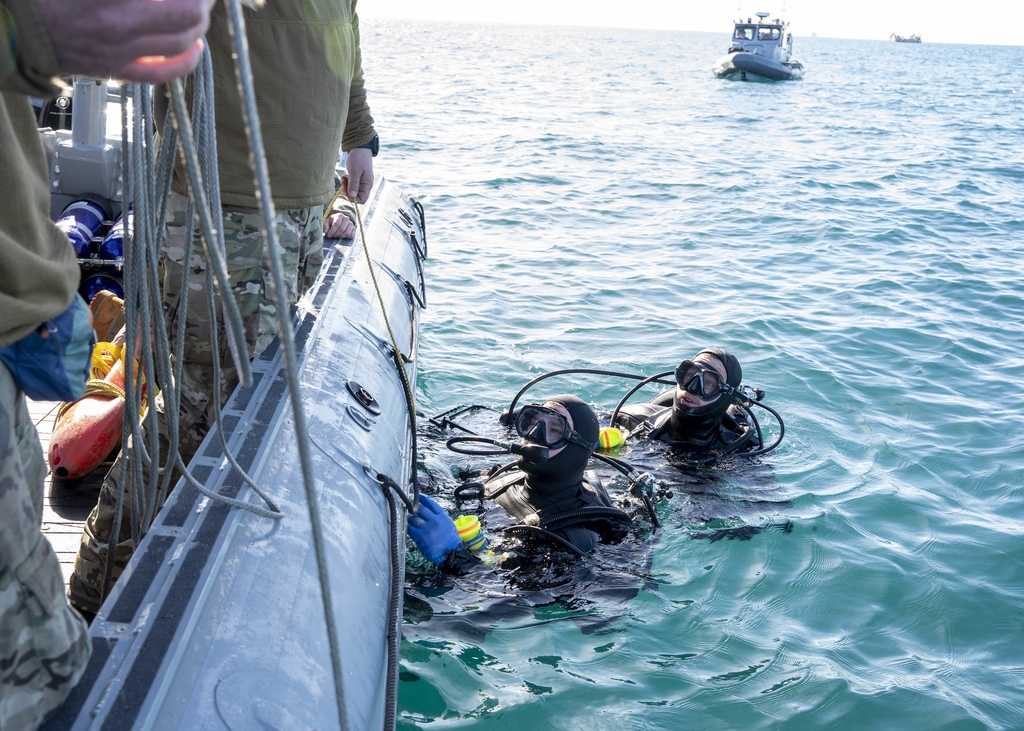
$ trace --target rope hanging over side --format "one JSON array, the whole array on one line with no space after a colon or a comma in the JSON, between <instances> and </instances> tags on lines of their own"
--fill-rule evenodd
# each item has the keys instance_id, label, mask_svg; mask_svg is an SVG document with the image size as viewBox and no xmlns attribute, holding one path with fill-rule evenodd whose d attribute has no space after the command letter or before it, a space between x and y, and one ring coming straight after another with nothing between
<instances>
[{"instance_id":1,"label":"rope hanging over side","mask_svg":"<svg viewBox=\"0 0 1024 731\"><path fill-rule=\"evenodd\" d=\"M404 356L398 345L396 337L391 327L387 312L377 280L367 244L361 213L357 204L355 207L359 233L363 251L388 334L392 344L394 362L403 386L409 411L412 454L410 478L410 483L415 486L415 475L417 460L416 414L414 393L405 367Z\"/></svg>"},{"instance_id":2,"label":"rope hanging over side","mask_svg":"<svg viewBox=\"0 0 1024 731\"><path fill-rule=\"evenodd\" d=\"M299 388L296 351L289 310L285 302L286 292L274 222L275 215L258 113L255 102L255 91L245 30L245 23L239 0L226 0L228 11L228 26L235 56L236 79L242 99L242 118L249 144L259 206L264 222L264 235L271 267L274 295L277 301L279 333L284 353L284 368L291 404L300 463L306 495L329 645L340 728L346 731L349 727L344 688L344 679L327 564L327 560L306 421Z\"/></svg>"},{"instance_id":3,"label":"rope hanging over side","mask_svg":"<svg viewBox=\"0 0 1024 731\"><path fill-rule=\"evenodd\" d=\"M132 88L133 127L129 146L126 91L122 88L122 213L132 212L132 226L126 226L125 270L126 353L135 353L138 359L125 358L125 420L122 437L121 474L104 570L104 597L113 582L114 554L120 533L124 501L130 499L133 543L138 546L168 493L176 469L203 494L216 501L272 519L284 517L279 509L239 466L227 449L217 398L216 424L224 453L234 469L267 504L270 509L218 494L201 485L190 473L179 454L179 432L180 386L184 363L185 327L179 328L172 348L163 314L159 276L159 254L180 130L186 131L182 140L187 166L193 171L196 184L189 199L187 220L206 219L203 242L215 277L221 268L218 288L228 296L220 298L228 319L227 328L235 362L244 362L239 374L251 373L241 320L224 267L217 267L216 260L224 261L223 227L213 228L212 221L221 219L216 157L212 64L208 48L193 78L194 89L191 120L184 109L184 87L179 79L172 84L172 97L181 102L169 110L158 152L155 145L151 85L137 84ZM143 383L160 384L167 429L167 458L161 467L159 428L150 428L143 439L140 413L156 408L156 387L145 389L146 409L141 409ZM187 312L189 288L183 281L179 308ZM185 261L191 261L194 239L186 235ZM220 383L219 362L215 358L216 382ZM237 322L230 323L233 308ZM238 353L238 338L244 347ZM148 481L142 467L149 469Z\"/></svg>"}]
</instances>

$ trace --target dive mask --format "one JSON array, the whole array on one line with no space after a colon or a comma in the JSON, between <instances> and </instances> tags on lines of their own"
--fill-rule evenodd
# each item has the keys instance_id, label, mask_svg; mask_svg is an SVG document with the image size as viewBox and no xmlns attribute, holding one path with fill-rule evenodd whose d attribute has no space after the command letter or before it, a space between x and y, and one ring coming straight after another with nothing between
<instances>
[{"instance_id":1,"label":"dive mask","mask_svg":"<svg viewBox=\"0 0 1024 731\"><path fill-rule=\"evenodd\" d=\"M675 371L675 379L679 388L705 401L714 399L724 393L730 393L736 389L723 381L721 375L713 369L707 368L690 360L683 360Z\"/></svg>"},{"instance_id":2,"label":"dive mask","mask_svg":"<svg viewBox=\"0 0 1024 731\"><path fill-rule=\"evenodd\" d=\"M586 440L570 427L568 420L564 415L550 408L537 405L528 405L521 408L515 420L515 428L518 435L523 438L552 449L557 449L565 446L571 442L580 445L593 452L596 445Z\"/></svg>"}]
</instances>

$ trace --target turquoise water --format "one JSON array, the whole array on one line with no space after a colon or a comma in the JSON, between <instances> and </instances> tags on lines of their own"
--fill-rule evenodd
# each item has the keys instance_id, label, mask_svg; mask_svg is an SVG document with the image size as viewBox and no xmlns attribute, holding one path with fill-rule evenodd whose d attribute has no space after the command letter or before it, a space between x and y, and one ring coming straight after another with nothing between
<instances>
[{"instance_id":1,"label":"turquoise water","mask_svg":"<svg viewBox=\"0 0 1024 731\"><path fill-rule=\"evenodd\" d=\"M766 462L774 476L772 516L750 512L716 516L733 525L781 515L793 530L764 531L743 541L695 538L705 526L686 511L688 484L658 507L665 524L653 553L652 582L623 605L560 604L490 628L476 640L406 616L399 704L400 728L715 729L1024 729L1024 422L1022 407L1024 116L1023 48L797 39L795 51L808 73L797 83L744 83L714 79L711 64L729 45L725 34L366 21L362 42L371 102L383 142L377 170L419 196L427 211L429 306L422 323L417 406L428 415L465 402L503 406L531 376L560 367L595 367L655 373L712 343L738 354L748 383L762 387L786 421L786 441ZM607 411L626 389L620 381L578 376L557 383ZM601 631L586 631L572 616L608 619ZM728 513L729 476L717 488Z\"/></svg>"}]
</instances>

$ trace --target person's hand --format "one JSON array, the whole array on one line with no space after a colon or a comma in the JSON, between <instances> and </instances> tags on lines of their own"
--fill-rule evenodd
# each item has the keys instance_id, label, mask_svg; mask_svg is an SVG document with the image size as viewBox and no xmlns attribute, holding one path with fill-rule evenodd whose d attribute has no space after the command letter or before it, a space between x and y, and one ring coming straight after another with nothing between
<instances>
[{"instance_id":1,"label":"person's hand","mask_svg":"<svg viewBox=\"0 0 1024 731\"><path fill-rule=\"evenodd\" d=\"M366 148L357 148L347 152L346 163L347 174L342 177L343 184L350 200L361 204L366 202L373 185L373 162L372 152Z\"/></svg>"},{"instance_id":2,"label":"person's hand","mask_svg":"<svg viewBox=\"0 0 1024 731\"><path fill-rule=\"evenodd\" d=\"M344 239L349 239L354 237L356 232L356 226L346 214L338 212L330 215L325 221L323 227L324 236L327 238Z\"/></svg>"},{"instance_id":3,"label":"person's hand","mask_svg":"<svg viewBox=\"0 0 1024 731\"><path fill-rule=\"evenodd\" d=\"M208 28L210 8L216 0L36 0L38 10L53 42L61 74L120 79L149 83L160 83L189 73L196 67L203 50L202 37Z\"/></svg>"},{"instance_id":4,"label":"person's hand","mask_svg":"<svg viewBox=\"0 0 1024 731\"><path fill-rule=\"evenodd\" d=\"M440 505L426 495L420 494L418 498L418 512L409 516L407 531L424 557L435 564L441 564L449 553L459 547L462 542L454 523Z\"/></svg>"}]
</instances>

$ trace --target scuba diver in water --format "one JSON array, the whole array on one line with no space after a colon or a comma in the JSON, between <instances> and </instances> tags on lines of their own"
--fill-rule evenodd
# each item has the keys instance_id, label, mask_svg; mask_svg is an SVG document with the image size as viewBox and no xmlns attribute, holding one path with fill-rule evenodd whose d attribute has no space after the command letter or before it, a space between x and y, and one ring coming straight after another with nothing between
<instances>
[{"instance_id":1,"label":"scuba diver in water","mask_svg":"<svg viewBox=\"0 0 1024 731\"><path fill-rule=\"evenodd\" d=\"M492 471L482 487L482 497L496 502L511 517L519 522L504 529L512 532L537 533L580 555L590 552L603 539L615 540L626 534L631 518L615 506L597 475L586 475L588 463L598 446L599 422L592 409L578 397L561 394L538 405L525 405L508 417L523 442L506 445L510 451L519 455L519 460ZM409 517L408 533L424 556L447 573L461 573L469 563L480 561L464 545L454 522L434 500L421 493L418 512ZM449 439L449 447L458 450L459 442L480 441L496 444L502 443L474 436ZM470 454L497 453L474 451L463 452Z\"/></svg>"},{"instance_id":2,"label":"scuba diver in water","mask_svg":"<svg viewBox=\"0 0 1024 731\"><path fill-rule=\"evenodd\" d=\"M700 454L712 459L734 454L751 457L763 455L773 450L781 443L785 430L781 415L763 403L764 394L762 390L742 385L742 369L736 356L721 348L707 347L690 359L683 360L674 370L645 379L624 396L611 415L611 426L626 430L625 438L635 437L660 441L679 451ZM623 407L626 400L642 386L665 376L674 375L675 387L664 391L648 403ZM765 445L761 428L750 406L756 405L773 415L779 427L779 434L771 444Z\"/></svg>"},{"instance_id":3,"label":"scuba diver in water","mask_svg":"<svg viewBox=\"0 0 1024 731\"><path fill-rule=\"evenodd\" d=\"M744 397L741 390L742 370L737 357L723 348L704 348L691 359L683 360L674 371L676 387L663 392L646 404L631 406L615 411L612 425L626 430L629 435L659 440L675 448L693 452L715 451L721 455L757 448L752 417L741 405Z\"/></svg>"}]
</instances>

